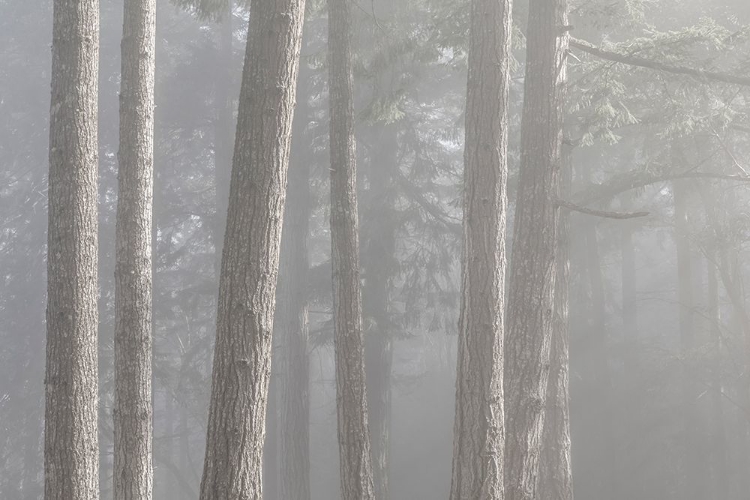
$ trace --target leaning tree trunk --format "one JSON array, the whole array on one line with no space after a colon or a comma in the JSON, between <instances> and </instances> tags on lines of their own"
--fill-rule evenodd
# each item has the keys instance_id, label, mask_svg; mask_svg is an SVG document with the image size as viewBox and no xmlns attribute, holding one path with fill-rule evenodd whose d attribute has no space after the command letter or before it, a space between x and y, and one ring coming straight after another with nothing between
<instances>
[{"instance_id":1,"label":"leaning tree trunk","mask_svg":"<svg viewBox=\"0 0 750 500\"><path fill-rule=\"evenodd\" d=\"M548 383L542 454L542 468L540 478L540 498L547 500L573 500L569 395L569 312L570 278L570 215L568 211L560 211L557 257L557 266L552 343L551 348L550 374ZM560 196L564 199L569 199L572 185L571 147L563 146L563 161L561 177Z\"/></svg>"},{"instance_id":2,"label":"leaning tree trunk","mask_svg":"<svg viewBox=\"0 0 750 500\"><path fill-rule=\"evenodd\" d=\"M338 428L341 492L343 500L365 500L374 498L374 490L369 437L365 380L363 335L361 325L361 309L355 155L351 39L351 0L328 0L329 23L328 42L330 113L331 201L330 221L332 242L334 325Z\"/></svg>"},{"instance_id":3,"label":"leaning tree trunk","mask_svg":"<svg viewBox=\"0 0 750 500\"><path fill-rule=\"evenodd\" d=\"M201 500L232 499L260 500L262 496L262 455L271 360L271 340L286 182L305 0L253 0L240 98L240 105L230 189L227 221L220 276L216 338L204 468L200 496Z\"/></svg>"},{"instance_id":4,"label":"leaning tree trunk","mask_svg":"<svg viewBox=\"0 0 750 500\"><path fill-rule=\"evenodd\" d=\"M505 265L505 222L507 205L506 186L507 182L508 100L511 23L511 2L507 0L471 0L469 58L466 113L466 139L464 157L464 234L462 272L462 294L460 311L452 476L450 500L498 500L503 498L504 448L503 381L503 320Z\"/></svg>"},{"instance_id":5,"label":"leaning tree trunk","mask_svg":"<svg viewBox=\"0 0 750 500\"><path fill-rule=\"evenodd\" d=\"M156 0L125 0L124 5L124 22L122 44L122 64L120 102L120 135L117 218L116 223L115 330L114 467L114 500L148 500L152 497L153 483L152 444L153 429L152 384L152 229L155 39Z\"/></svg>"},{"instance_id":6,"label":"leaning tree trunk","mask_svg":"<svg viewBox=\"0 0 750 500\"><path fill-rule=\"evenodd\" d=\"M52 71L49 156L47 290L47 322L45 428L45 500L95 499L99 497L98 472L99 467L97 426L98 394L97 334L98 326L97 296L98 292L97 149L99 38L99 0L55 0L53 19Z\"/></svg>"},{"instance_id":7,"label":"leaning tree trunk","mask_svg":"<svg viewBox=\"0 0 750 500\"><path fill-rule=\"evenodd\" d=\"M309 221L311 208L310 197L309 138L306 133L309 120L307 83L309 74L304 65L300 70L298 90L298 103L293 126L291 159L281 252L281 265L277 298L277 312L274 324L277 331L282 335L283 365L281 371L280 454L281 464L280 471L281 479L280 498L287 500L310 500L310 377L308 302L307 275L309 268L308 249Z\"/></svg>"},{"instance_id":8,"label":"leaning tree trunk","mask_svg":"<svg viewBox=\"0 0 750 500\"><path fill-rule=\"evenodd\" d=\"M515 216L510 278L505 366L507 424L505 493L509 500L528 500L536 498L551 344L556 274L555 253L558 235L557 193L561 156L564 94L568 40L567 0L530 0L529 23L527 33L527 58L521 140L521 168Z\"/></svg>"}]
</instances>

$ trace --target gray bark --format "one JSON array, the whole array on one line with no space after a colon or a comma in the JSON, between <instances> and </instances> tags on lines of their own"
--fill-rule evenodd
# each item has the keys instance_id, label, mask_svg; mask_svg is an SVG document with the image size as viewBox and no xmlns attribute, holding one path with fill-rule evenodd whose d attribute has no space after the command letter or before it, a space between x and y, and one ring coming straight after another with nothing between
<instances>
[{"instance_id":1,"label":"gray bark","mask_svg":"<svg viewBox=\"0 0 750 500\"><path fill-rule=\"evenodd\" d=\"M544 425L540 497L546 500L573 500L569 395L569 318L570 276L570 216L568 211L562 210L560 214L557 255L557 268L554 309L553 332L551 350L550 372L547 389L546 413ZM570 147L564 147L560 189L562 199L570 195L572 182L572 166L570 162Z\"/></svg>"},{"instance_id":2,"label":"gray bark","mask_svg":"<svg viewBox=\"0 0 750 500\"><path fill-rule=\"evenodd\" d=\"M351 40L351 0L328 0L328 48L330 115L331 201L330 221L332 242L333 289L338 435L340 466L341 493L344 500L368 500L374 498L374 490L368 422L361 309L356 181Z\"/></svg>"},{"instance_id":3,"label":"gray bark","mask_svg":"<svg viewBox=\"0 0 750 500\"><path fill-rule=\"evenodd\" d=\"M503 372L503 316L506 257L504 240L507 206L508 97L511 24L511 0L472 0L471 7L464 163L464 230L461 303L460 310L452 475L450 500L498 500L503 498L504 455Z\"/></svg>"},{"instance_id":4,"label":"gray bark","mask_svg":"<svg viewBox=\"0 0 750 500\"><path fill-rule=\"evenodd\" d=\"M200 496L201 500L234 499L260 500L262 496L262 454L271 363L272 325L291 132L305 0L253 0L242 84L220 278L216 337L204 467Z\"/></svg>"},{"instance_id":5,"label":"gray bark","mask_svg":"<svg viewBox=\"0 0 750 500\"><path fill-rule=\"evenodd\" d=\"M275 329L282 335L283 355L280 426L281 483L280 498L287 500L310 500L310 436L309 425L310 407L308 295L307 290L309 221L311 208L309 186L310 179L306 127L310 118L307 103L308 96L303 85L308 79L304 67L300 71L298 91L299 101L293 125L291 160L284 222L276 318L274 323Z\"/></svg>"},{"instance_id":6,"label":"gray bark","mask_svg":"<svg viewBox=\"0 0 750 500\"><path fill-rule=\"evenodd\" d=\"M394 199L393 172L398 166L398 129L394 124L381 126L377 133L375 156L372 158L368 177L370 188L368 195L370 199L363 252L364 270L363 302L365 322L368 326L365 335L366 373L370 432L372 448L375 495L380 500L390 500L389 474L391 415L392 407L391 380L393 360L393 332L390 309L390 289L396 242L395 226L397 219L393 205Z\"/></svg>"},{"instance_id":7,"label":"gray bark","mask_svg":"<svg viewBox=\"0 0 750 500\"><path fill-rule=\"evenodd\" d=\"M48 197L47 320L45 427L45 500L95 499L99 497L98 478L99 463L97 427L98 419L97 305L98 289L98 208L98 145L97 122L98 116L99 0L56 0L54 4L53 25Z\"/></svg>"},{"instance_id":8,"label":"gray bark","mask_svg":"<svg viewBox=\"0 0 750 500\"><path fill-rule=\"evenodd\" d=\"M114 460L114 500L150 500L153 492L152 440L153 436L152 379L152 235L155 39L156 0L125 0L122 45L122 64L120 102L120 137L116 234L115 305L115 339Z\"/></svg>"},{"instance_id":9,"label":"gray bark","mask_svg":"<svg viewBox=\"0 0 750 500\"><path fill-rule=\"evenodd\" d=\"M563 108L569 36L562 30L567 24L567 0L530 0L527 36L527 59L521 141L521 170L515 216L507 320L505 380L507 424L505 493L508 500L530 500L537 497L537 488L553 323L554 295L556 276L555 252L558 236L558 217L556 205L561 157Z\"/></svg>"}]
</instances>

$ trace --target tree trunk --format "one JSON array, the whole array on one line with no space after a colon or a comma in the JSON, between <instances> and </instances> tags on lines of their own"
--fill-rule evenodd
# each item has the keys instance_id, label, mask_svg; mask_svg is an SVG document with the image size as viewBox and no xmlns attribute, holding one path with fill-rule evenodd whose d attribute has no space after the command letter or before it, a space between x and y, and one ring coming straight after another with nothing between
<instances>
[{"instance_id":1,"label":"tree trunk","mask_svg":"<svg viewBox=\"0 0 750 500\"><path fill-rule=\"evenodd\" d=\"M511 2L507 0L471 0L464 164L464 232L462 270L462 290L460 310L452 472L450 500L498 500L503 498L504 455L503 360L503 318L505 271L506 265L504 236L506 223L507 195L508 100L511 23Z\"/></svg>"},{"instance_id":2,"label":"tree trunk","mask_svg":"<svg viewBox=\"0 0 750 500\"><path fill-rule=\"evenodd\" d=\"M361 307L356 183L351 40L351 0L328 0L329 24L328 38L330 114L331 200L331 220L334 320L338 430L341 490L343 500L361 500L374 498L374 490L369 436L365 379L363 338L361 324Z\"/></svg>"},{"instance_id":3,"label":"tree trunk","mask_svg":"<svg viewBox=\"0 0 750 500\"><path fill-rule=\"evenodd\" d=\"M292 147L283 234L275 327L282 336L284 359L281 397L281 498L285 500L310 500L310 433L309 429L310 407L310 365L308 339L309 334L307 280L309 265L307 247L311 206L309 189L310 173L308 158L310 151L306 129L310 119L307 100L309 96L303 83L308 81L309 73L303 65L300 71L298 90L298 107L295 115L292 137Z\"/></svg>"},{"instance_id":4,"label":"tree trunk","mask_svg":"<svg viewBox=\"0 0 750 500\"><path fill-rule=\"evenodd\" d=\"M510 277L505 367L506 371L505 384L507 408L507 427L505 492L509 500L529 500L535 498L538 474L553 324L554 294L556 277L555 250L558 240L558 211L557 207L558 181L561 159L563 104L566 76L566 59L569 35L564 30L567 25L567 0L530 0L527 36L527 59L521 141L521 170L515 216Z\"/></svg>"},{"instance_id":5,"label":"tree trunk","mask_svg":"<svg viewBox=\"0 0 750 500\"><path fill-rule=\"evenodd\" d=\"M290 142L305 0L253 0L243 75L220 278L215 349L205 457L200 498L206 500L238 498L260 500L262 496L262 454L271 363L272 325Z\"/></svg>"},{"instance_id":6,"label":"tree trunk","mask_svg":"<svg viewBox=\"0 0 750 500\"><path fill-rule=\"evenodd\" d=\"M365 337L366 371L369 418L372 447L375 492L377 500L390 500L389 478L391 413L392 409L391 381L393 358L393 329L389 307L391 278L393 274L392 262L395 258L395 232L396 216L393 205L394 188L392 183L393 171L397 168L398 156L397 126L391 124L382 126L377 132L376 147L368 178L370 184L369 197L369 213L363 252L365 277L363 291L364 323L368 325Z\"/></svg>"},{"instance_id":7,"label":"tree trunk","mask_svg":"<svg viewBox=\"0 0 750 500\"><path fill-rule=\"evenodd\" d=\"M555 288L554 318L549 377L547 391L546 412L543 439L540 497L546 500L573 500L569 396L569 317L570 275L570 215L568 211L560 211L557 257L557 272ZM567 200L570 196L572 181L571 148L563 145L563 159L560 188L560 197Z\"/></svg>"},{"instance_id":8,"label":"tree trunk","mask_svg":"<svg viewBox=\"0 0 750 500\"><path fill-rule=\"evenodd\" d=\"M681 354L684 368L682 377L683 381L683 405L682 412L684 423L682 440L684 463L683 499L706 499L703 489L703 469L701 465L700 428L698 406L701 389L695 380L696 374L692 366L691 358L696 347L696 334L694 326L696 319L693 286L693 258L691 249L688 199L691 189L687 181L677 181L673 184L676 235L675 240L677 256L678 300Z\"/></svg>"},{"instance_id":9,"label":"tree trunk","mask_svg":"<svg viewBox=\"0 0 750 500\"><path fill-rule=\"evenodd\" d=\"M115 307L115 339L114 456L114 500L150 500L153 490L152 440L153 434L152 381L152 228L155 46L156 0L125 0L124 5L124 22L122 44L122 64L120 102L120 137L116 234Z\"/></svg>"},{"instance_id":10,"label":"tree trunk","mask_svg":"<svg viewBox=\"0 0 750 500\"><path fill-rule=\"evenodd\" d=\"M95 499L99 497L98 478L98 364L97 360L98 234L98 151L97 122L98 116L99 0L55 0L53 19L52 70L49 158L47 292L46 402L45 413L45 500Z\"/></svg>"}]
</instances>

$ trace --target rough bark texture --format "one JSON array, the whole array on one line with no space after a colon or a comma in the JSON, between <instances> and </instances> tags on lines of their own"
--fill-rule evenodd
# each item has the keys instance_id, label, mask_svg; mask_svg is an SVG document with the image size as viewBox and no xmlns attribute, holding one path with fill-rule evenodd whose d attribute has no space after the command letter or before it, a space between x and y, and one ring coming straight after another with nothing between
<instances>
[{"instance_id":1,"label":"rough bark texture","mask_svg":"<svg viewBox=\"0 0 750 500\"><path fill-rule=\"evenodd\" d=\"M310 383L309 374L310 367L308 339L309 335L307 277L309 267L307 242L309 233L310 201L309 183L310 179L306 130L309 117L307 102L308 97L304 85L308 76L302 67L300 71L300 83L298 87L299 102L295 115L292 139L292 148L281 252L281 262L275 327L282 336L283 355L281 403L281 470L280 498L287 500L310 500L310 443L309 424L310 408L309 387Z\"/></svg>"},{"instance_id":2,"label":"rough bark texture","mask_svg":"<svg viewBox=\"0 0 750 500\"><path fill-rule=\"evenodd\" d=\"M562 210L560 214L557 255L557 267L550 372L547 390L546 413L544 427L540 498L547 500L572 500L573 496L569 396L569 340L570 234L570 216L568 211ZM568 197L571 191L572 179L572 166L570 162L570 148L565 147L563 151L564 161L561 177L560 196L564 199Z\"/></svg>"},{"instance_id":3,"label":"rough bark texture","mask_svg":"<svg viewBox=\"0 0 750 500\"><path fill-rule=\"evenodd\" d=\"M450 500L497 500L503 498L504 450L503 381L503 319L505 267L506 260L504 235L507 204L506 187L507 181L508 101L511 18L511 2L507 0L472 0L471 5L470 38L466 117L466 139L464 157L464 230L461 307L460 311L452 478Z\"/></svg>"},{"instance_id":4,"label":"rough bark texture","mask_svg":"<svg viewBox=\"0 0 750 500\"><path fill-rule=\"evenodd\" d=\"M287 171L305 0L253 0L242 84L220 278L216 338L204 468L200 496L201 500L260 500L262 496L262 455L271 360L271 336Z\"/></svg>"},{"instance_id":5,"label":"rough bark texture","mask_svg":"<svg viewBox=\"0 0 750 500\"><path fill-rule=\"evenodd\" d=\"M562 140L563 99L566 75L566 59L569 36L562 30L567 24L567 0L531 0L529 4L529 24L527 32L527 59L521 141L521 168L514 226L507 319L505 388L506 392L507 424L505 494L511 500L530 500L535 498L540 456L553 321L555 279L556 275L555 254L558 221L556 204Z\"/></svg>"},{"instance_id":6,"label":"rough bark texture","mask_svg":"<svg viewBox=\"0 0 750 500\"><path fill-rule=\"evenodd\" d=\"M45 500L95 499L99 497L98 478L99 461L97 427L98 391L97 332L98 262L97 211L98 155L97 120L98 116L99 0L56 0L54 4L49 158L47 292L47 320L45 428Z\"/></svg>"},{"instance_id":7,"label":"rough bark texture","mask_svg":"<svg viewBox=\"0 0 750 500\"><path fill-rule=\"evenodd\" d=\"M377 500L390 500L389 477L391 415L392 407L391 379L393 360L393 332L389 302L396 240L395 227L397 216L394 212L394 202L393 171L397 168L398 156L398 129L394 124L383 125L377 132L378 136L368 175L370 187L369 194L369 214L365 228L365 246L363 250L364 283L363 294L364 322L367 326L365 333L366 374L370 431L372 450L375 492Z\"/></svg>"},{"instance_id":8,"label":"rough bark texture","mask_svg":"<svg viewBox=\"0 0 750 500\"><path fill-rule=\"evenodd\" d=\"M365 380L363 335L361 325L361 297L360 293L358 229L352 76L351 31L351 0L328 0L329 23L328 46L330 113L331 203L331 220L334 320L338 432L340 467L341 495L344 500L361 500L374 498L374 490L369 437Z\"/></svg>"},{"instance_id":9,"label":"rough bark texture","mask_svg":"<svg viewBox=\"0 0 750 500\"><path fill-rule=\"evenodd\" d=\"M122 68L120 100L120 137L116 234L115 307L115 347L114 456L114 500L150 500L153 489L152 441L153 432L152 381L152 228L155 46L156 0L125 0L122 46Z\"/></svg>"}]
</instances>

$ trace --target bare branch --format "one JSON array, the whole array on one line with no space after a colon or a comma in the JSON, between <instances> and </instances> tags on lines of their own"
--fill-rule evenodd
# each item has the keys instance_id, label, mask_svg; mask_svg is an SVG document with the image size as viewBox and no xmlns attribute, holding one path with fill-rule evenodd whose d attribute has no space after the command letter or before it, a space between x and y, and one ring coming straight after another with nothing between
<instances>
[{"instance_id":1,"label":"bare branch","mask_svg":"<svg viewBox=\"0 0 750 500\"><path fill-rule=\"evenodd\" d=\"M627 213L615 212L598 210L580 206L567 201L558 199L558 203L560 206L568 209L574 211L588 215L604 218L615 219L621 220L639 218L648 216L651 213L643 211L641 212Z\"/></svg>"}]
</instances>

